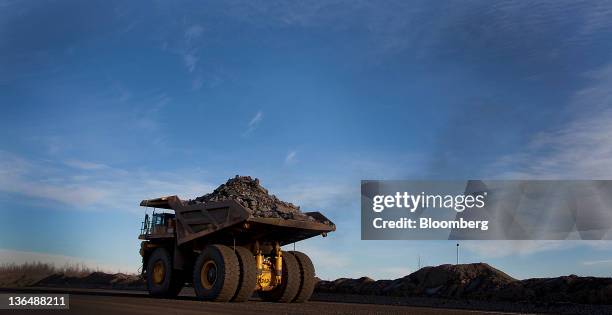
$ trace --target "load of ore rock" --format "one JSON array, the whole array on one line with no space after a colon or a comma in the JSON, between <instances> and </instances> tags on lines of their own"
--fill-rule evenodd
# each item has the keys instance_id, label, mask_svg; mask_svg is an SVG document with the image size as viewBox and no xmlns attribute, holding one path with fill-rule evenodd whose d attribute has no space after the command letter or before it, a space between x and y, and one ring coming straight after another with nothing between
<instances>
[{"instance_id":1,"label":"load of ore rock","mask_svg":"<svg viewBox=\"0 0 612 315\"><path fill-rule=\"evenodd\" d=\"M270 195L267 189L261 186L257 178L253 179L249 176L240 176L236 175L236 177L229 179L226 183L221 185L211 193L202 196L189 201L188 204L213 202L231 199L236 201L243 206L251 211L252 215L256 217L292 219L306 221L314 221L316 219L301 212L299 207L291 203L280 200L274 195Z\"/></svg>"}]
</instances>

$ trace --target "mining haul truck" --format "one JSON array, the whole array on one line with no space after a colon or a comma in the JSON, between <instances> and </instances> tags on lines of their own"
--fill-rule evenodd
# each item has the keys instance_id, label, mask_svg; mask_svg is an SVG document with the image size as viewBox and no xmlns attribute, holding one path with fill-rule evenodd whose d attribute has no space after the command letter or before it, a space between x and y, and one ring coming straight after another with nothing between
<instances>
[{"instance_id":1,"label":"mining haul truck","mask_svg":"<svg viewBox=\"0 0 612 315\"><path fill-rule=\"evenodd\" d=\"M151 296L170 298L177 296L186 283L192 284L198 299L209 301L247 301L257 291L262 300L278 302L303 302L309 300L315 285L315 270L310 258L302 252L281 250L282 246L320 235L324 236L335 229L335 225L319 212L304 213L314 220L300 220L256 217L245 207L233 200L191 204L181 201L176 195L142 201L141 206L154 208L152 215L146 214L139 237L142 241L140 252L143 264L142 269ZM156 213L160 209L173 210Z\"/></svg>"}]
</instances>

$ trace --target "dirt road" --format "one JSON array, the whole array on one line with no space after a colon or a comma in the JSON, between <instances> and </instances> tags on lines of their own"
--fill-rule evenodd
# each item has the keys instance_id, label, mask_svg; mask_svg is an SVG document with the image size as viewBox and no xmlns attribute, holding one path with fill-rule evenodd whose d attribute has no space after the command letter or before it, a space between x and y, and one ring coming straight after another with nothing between
<instances>
[{"instance_id":1,"label":"dirt road","mask_svg":"<svg viewBox=\"0 0 612 315\"><path fill-rule=\"evenodd\" d=\"M43 292L58 293L63 292L70 293L70 311L63 310L45 311L50 313L95 315L102 314L130 314L134 315L167 314L318 314L433 314L451 315L458 314L508 314L505 313L418 307L364 304L325 302L311 302L300 304L271 303L253 300L245 303L224 303L204 302L196 300L188 294L175 299L158 299L150 298L144 292L121 291L65 289L50 289ZM2 314L32 314L33 311L10 311L4 310ZM34 293L30 290L18 290L22 293ZM11 292L1 289L2 294Z\"/></svg>"}]
</instances>

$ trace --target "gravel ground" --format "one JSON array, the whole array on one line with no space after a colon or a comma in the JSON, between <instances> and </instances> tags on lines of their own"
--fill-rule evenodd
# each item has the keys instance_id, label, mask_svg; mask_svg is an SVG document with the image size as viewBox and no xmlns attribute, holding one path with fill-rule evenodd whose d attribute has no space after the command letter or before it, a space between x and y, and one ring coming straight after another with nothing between
<instances>
[{"instance_id":1,"label":"gravel ground","mask_svg":"<svg viewBox=\"0 0 612 315\"><path fill-rule=\"evenodd\" d=\"M330 302L324 301L311 301L304 303L278 303L264 302L254 299L244 303L231 303L205 302L197 300L188 292L182 294L178 299L163 299L151 298L144 292L108 290L60 289L35 289L31 288L27 290L22 289L19 291L0 289L1 293L9 293L17 295L21 293L70 293L69 304L70 310L45 311L45 313L98 315L99 314L137 314L141 315L158 314L254 314L306 314L310 315L333 314L379 314L383 315L396 314L451 315L484 314L503 314L505 313L475 310L423 307L417 306L345 303L337 301ZM33 314L41 311L19 311L11 310L9 314Z\"/></svg>"},{"instance_id":2,"label":"gravel ground","mask_svg":"<svg viewBox=\"0 0 612 315\"><path fill-rule=\"evenodd\" d=\"M310 300L317 301L374 304L385 305L398 305L422 307L430 307L454 309L476 310L515 313L533 313L556 314L591 314L595 315L612 314L612 305L593 305L566 303L540 303L502 302L467 300L446 299L438 298L412 297L400 297L378 296L324 293L315 293Z\"/></svg>"},{"instance_id":3,"label":"gravel ground","mask_svg":"<svg viewBox=\"0 0 612 315\"><path fill-rule=\"evenodd\" d=\"M612 305L590 305L566 303L518 303L412 297L399 297L320 293L315 293L310 302L302 304L266 303L254 298L249 303L216 303L195 301L193 289L185 288L177 299L151 299L144 291L61 288L25 288L7 289L0 288L0 292L29 293L36 292L71 293L71 302L77 301L77 307L70 307L78 314L107 314L111 312L118 314L148 314L156 308L160 314L167 310L173 314L195 313L199 310L205 314L206 311L216 314L230 314L253 313L260 311L267 311L276 314L422 314L584 314L612 314ZM184 304L183 312L173 309L178 305ZM123 309L131 309L131 312L113 312ZM113 309L117 305L123 305L122 308ZM153 308L145 307L157 305Z\"/></svg>"}]
</instances>

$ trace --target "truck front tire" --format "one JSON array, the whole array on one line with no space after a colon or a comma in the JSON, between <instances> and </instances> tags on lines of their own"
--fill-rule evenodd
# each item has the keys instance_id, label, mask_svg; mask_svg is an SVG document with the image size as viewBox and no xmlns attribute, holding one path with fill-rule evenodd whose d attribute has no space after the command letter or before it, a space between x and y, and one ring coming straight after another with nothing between
<instances>
[{"instance_id":1,"label":"truck front tire","mask_svg":"<svg viewBox=\"0 0 612 315\"><path fill-rule=\"evenodd\" d=\"M314 290L316 284L315 275L315 269L313 264L310 258L305 254L301 252L297 251L288 252L294 255L300 268L301 278L302 280L297 294L293 301L294 302L301 303L305 302L309 300Z\"/></svg>"},{"instance_id":2,"label":"truck front tire","mask_svg":"<svg viewBox=\"0 0 612 315\"><path fill-rule=\"evenodd\" d=\"M300 268L296 259L292 254L284 252L282 256L282 273L281 284L270 291L263 291L259 292L259 296L265 301L289 303L297 296L301 282L301 277Z\"/></svg>"},{"instance_id":3,"label":"truck front tire","mask_svg":"<svg viewBox=\"0 0 612 315\"><path fill-rule=\"evenodd\" d=\"M164 248L156 248L149 257L146 270L148 290L151 296L169 298L174 298L179 294L184 285L184 280L179 270L174 270L173 268L171 256L168 250Z\"/></svg>"},{"instance_id":4,"label":"truck front tire","mask_svg":"<svg viewBox=\"0 0 612 315\"><path fill-rule=\"evenodd\" d=\"M239 283L240 272L238 259L234 251L228 247L223 245L208 245L205 249L198 257L194 265L193 274L193 286L197 297L202 300L224 302L230 301L235 294L237 290Z\"/></svg>"}]
</instances>

